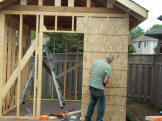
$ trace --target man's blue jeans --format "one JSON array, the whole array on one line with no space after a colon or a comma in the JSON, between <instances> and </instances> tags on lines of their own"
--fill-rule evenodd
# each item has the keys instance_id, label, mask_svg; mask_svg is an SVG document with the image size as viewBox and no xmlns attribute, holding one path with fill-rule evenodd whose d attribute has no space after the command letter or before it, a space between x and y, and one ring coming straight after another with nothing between
<instances>
[{"instance_id":1,"label":"man's blue jeans","mask_svg":"<svg viewBox=\"0 0 162 121\"><path fill-rule=\"evenodd\" d=\"M98 113L97 116L96 121L104 121L101 119L103 119L105 108L105 99L104 90L97 89L92 87L89 87L90 91L90 102L89 104L87 113L85 119L89 121L91 121L91 118L94 112L95 105L98 103L97 112Z\"/></svg>"}]
</instances>

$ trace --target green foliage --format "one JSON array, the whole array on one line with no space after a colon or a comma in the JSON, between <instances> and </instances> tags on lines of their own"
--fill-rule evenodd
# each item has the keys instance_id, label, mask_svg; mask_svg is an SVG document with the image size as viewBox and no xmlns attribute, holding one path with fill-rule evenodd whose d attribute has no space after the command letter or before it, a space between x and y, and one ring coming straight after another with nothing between
<instances>
[{"instance_id":1,"label":"green foliage","mask_svg":"<svg viewBox=\"0 0 162 121\"><path fill-rule=\"evenodd\" d=\"M79 42L78 39L78 34L74 34L68 33L69 34L65 33L55 33L55 36L57 36L61 38L73 41L81 44L81 41L82 37L79 37ZM63 40L59 39L55 39L55 53L63 53L65 52L65 48L66 44ZM47 45L50 52L53 52L54 50L54 45L53 41L54 43L54 38L50 37L49 41L47 41L46 45ZM67 51L68 53L72 53L77 51L77 46L73 44L69 44L69 42L67 46ZM83 52L83 49L81 48L79 48L79 52Z\"/></svg>"},{"instance_id":2,"label":"green foliage","mask_svg":"<svg viewBox=\"0 0 162 121\"><path fill-rule=\"evenodd\" d=\"M138 26L136 27L132 30L130 31L131 39L132 40L133 40L139 37L144 34L144 29L142 29L142 28Z\"/></svg>"},{"instance_id":3,"label":"green foliage","mask_svg":"<svg viewBox=\"0 0 162 121\"><path fill-rule=\"evenodd\" d=\"M126 116L128 120L129 119L131 121L136 121L136 119L132 116L134 115L132 115L128 112L126 112Z\"/></svg>"},{"instance_id":4,"label":"green foliage","mask_svg":"<svg viewBox=\"0 0 162 121\"><path fill-rule=\"evenodd\" d=\"M156 24L154 25L147 30L146 33L154 29L157 29L162 28L162 25L160 24Z\"/></svg>"},{"instance_id":5,"label":"green foliage","mask_svg":"<svg viewBox=\"0 0 162 121\"><path fill-rule=\"evenodd\" d=\"M136 53L136 50L133 45L131 45L128 51L128 53Z\"/></svg>"}]
</instances>

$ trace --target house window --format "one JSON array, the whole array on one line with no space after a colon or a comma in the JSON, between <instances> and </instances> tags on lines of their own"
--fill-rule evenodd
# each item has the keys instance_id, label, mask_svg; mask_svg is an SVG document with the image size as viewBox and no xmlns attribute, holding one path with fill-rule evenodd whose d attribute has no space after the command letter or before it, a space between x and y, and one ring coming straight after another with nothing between
<instances>
[{"instance_id":1,"label":"house window","mask_svg":"<svg viewBox=\"0 0 162 121\"><path fill-rule=\"evenodd\" d=\"M141 48L141 42L138 42L138 48Z\"/></svg>"},{"instance_id":2,"label":"house window","mask_svg":"<svg viewBox=\"0 0 162 121\"><path fill-rule=\"evenodd\" d=\"M148 47L148 41L146 41L145 40L144 45L145 48Z\"/></svg>"}]
</instances>

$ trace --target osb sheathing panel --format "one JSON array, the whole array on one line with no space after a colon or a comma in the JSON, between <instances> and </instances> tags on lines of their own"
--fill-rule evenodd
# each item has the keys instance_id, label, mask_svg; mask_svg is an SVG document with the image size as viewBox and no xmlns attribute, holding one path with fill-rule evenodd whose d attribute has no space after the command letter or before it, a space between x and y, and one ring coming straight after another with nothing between
<instances>
[{"instance_id":1,"label":"osb sheathing panel","mask_svg":"<svg viewBox=\"0 0 162 121\"><path fill-rule=\"evenodd\" d=\"M106 98L106 105L120 105L125 106L126 104L126 99L124 95L124 97L120 96L105 96ZM84 98L84 100L82 100L82 104L87 104L88 105L90 101L90 96L86 94L87 95L82 95L82 98Z\"/></svg>"},{"instance_id":2,"label":"osb sheathing panel","mask_svg":"<svg viewBox=\"0 0 162 121\"><path fill-rule=\"evenodd\" d=\"M120 36L104 35L85 35L84 38L84 43L85 41L84 48L84 52L95 52L93 51L98 52L120 52L127 53L128 51L128 36ZM117 47L117 43L119 43L118 45ZM86 42L87 41L89 42Z\"/></svg>"},{"instance_id":3,"label":"osb sheathing panel","mask_svg":"<svg viewBox=\"0 0 162 121\"><path fill-rule=\"evenodd\" d=\"M90 69L92 65L92 64L95 60L104 59L105 59L105 58L108 53L107 51L107 53L91 52L84 52L83 61L83 68L88 69ZM110 53L115 56L113 57L115 58L113 63L111 65L114 71L115 70L127 70L128 58L128 54L126 53Z\"/></svg>"},{"instance_id":4,"label":"osb sheathing panel","mask_svg":"<svg viewBox=\"0 0 162 121\"><path fill-rule=\"evenodd\" d=\"M106 109L105 114L103 120L108 121L125 121L126 119L126 108L125 110L126 100L127 71L128 57L128 50L129 28L129 21L128 17L122 18L93 18L87 17L83 18L79 17L77 19L77 32L82 33L84 33L84 47L83 68L83 84L82 111L82 120L84 120L85 115L87 111L88 105L90 99L89 95L88 82L91 67L94 61L100 59L104 59L108 53L114 55L115 59L113 63L111 65L113 70L110 78L109 83L105 89L106 101ZM95 110L92 121L93 119L94 121L97 114L97 110Z\"/></svg>"},{"instance_id":5,"label":"osb sheathing panel","mask_svg":"<svg viewBox=\"0 0 162 121\"><path fill-rule=\"evenodd\" d=\"M113 87L113 88L115 87L120 88L118 87L122 88L120 87L124 88L125 87L126 89L127 80L126 82L127 78L127 71L122 71L116 70L118 71L115 70L114 72L113 70L110 78L109 83L107 86L108 87ZM90 69L83 69L83 75L84 73L83 80L83 84L81 85L85 86L88 86L88 82L90 73Z\"/></svg>"},{"instance_id":6,"label":"osb sheathing panel","mask_svg":"<svg viewBox=\"0 0 162 121\"><path fill-rule=\"evenodd\" d=\"M124 96L122 97L126 96L126 93L127 89L125 88L116 88L106 87L104 91L105 91L105 95L110 96ZM83 88L82 86L82 94L85 95L90 95L89 88L88 86L84 86Z\"/></svg>"},{"instance_id":7,"label":"osb sheathing panel","mask_svg":"<svg viewBox=\"0 0 162 121\"><path fill-rule=\"evenodd\" d=\"M122 106L112 105L106 105L106 107L110 107L105 109L105 114L103 120L106 121L125 121L126 119L126 106ZM82 104L82 110L86 110L87 110L88 106L87 104ZM97 114L97 112L94 112L94 116L92 120L93 121L95 121ZM86 111L82 112L82 115L86 115L86 112L84 112Z\"/></svg>"},{"instance_id":8,"label":"osb sheathing panel","mask_svg":"<svg viewBox=\"0 0 162 121\"><path fill-rule=\"evenodd\" d=\"M110 35L128 35L129 33L129 21L128 17L122 18L95 18L83 17L85 18L78 17L77 22L77 32L81 33L92 34ZM122 28L123 29L118 29L118 28Z\"/></svg>"}]
</instances>

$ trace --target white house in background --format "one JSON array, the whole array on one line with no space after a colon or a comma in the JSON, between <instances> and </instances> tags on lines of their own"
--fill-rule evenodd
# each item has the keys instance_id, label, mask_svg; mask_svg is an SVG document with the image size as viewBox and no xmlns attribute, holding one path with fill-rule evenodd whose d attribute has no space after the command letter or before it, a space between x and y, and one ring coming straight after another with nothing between
<instances>
[{"instance_id":1,"label":"white house in background","mask_svg":"<svg viewBox=\"0 0 162 121\"><path fill-rule=\"evenodd\" d=\"M154 54L155 53L154 50L156 47L158 43L158 39L153 38L145 36L146 35L143 35L138 38L132 41L132 43L134 47L136 50L136 54Z\"/></svg>"}]
</instances>

